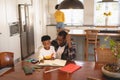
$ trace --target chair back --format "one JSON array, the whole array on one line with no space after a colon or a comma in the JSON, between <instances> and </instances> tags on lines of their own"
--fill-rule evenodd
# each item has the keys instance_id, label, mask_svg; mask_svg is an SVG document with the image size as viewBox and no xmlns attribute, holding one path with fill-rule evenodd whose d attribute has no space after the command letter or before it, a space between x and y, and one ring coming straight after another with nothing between
<instances>
[{"instance_id":1,"label":"chair back","mask_svg":"<svg viewBox=\"0 0 120 80\"><path fill-rule=\"evenodd\" d=\"M88 45L90 43L91 44L95 44L95 48L97 46L97 42L98 34L99 30L89 29L84 31L86 32L86 38Z\"/></svg>"},{"instance_id":2,"label":"chair back","mask_svg":"<svg viewBox=\"0 0 120 80\"><path fill-rule=\"evenodd\" d=\"M98 62L112 63L115 63L117 59L116 58L114 55L114 54L111 50L110 48L95 48L95 61Z\"/></svg>"},{"instance_id":3,"label":"chair back","mask_svg":"<svg viewBox=\"0 0 120 80\"><path fill-rule=\"evenodd\" d=\"M9 67L14 66L13 56L14 57L13 55L15 55L11 52L0 52L0 68Z\"/></svg>"}]
</instances>

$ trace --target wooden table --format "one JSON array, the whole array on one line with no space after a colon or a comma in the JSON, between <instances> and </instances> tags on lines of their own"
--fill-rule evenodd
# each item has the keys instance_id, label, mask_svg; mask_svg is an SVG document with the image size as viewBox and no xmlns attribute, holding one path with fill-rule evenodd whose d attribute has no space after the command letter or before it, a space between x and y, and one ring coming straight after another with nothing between
<instances>
[{"instance_id":1,"label":"wooden table","mask_svg":"<svg viewBox=\"0 0 120 80\"><path fill-rule=\"evenodd\" d=\"M30 66L34 66L35 65L28 62L21 62L15 65L14 67L15 68L10 71L6 73L2 76L1 75L0 80L87 80L87 77L91 77L96 78L103 80L111 80L109 79L108 79L104 76L103 75L101 71L101 67L105 64L102 63L88 62L81 61L77 61L77 65L78 64L83 67L78 70L70 74L69 74L65 72L63 72L59 70L53 71L48 73L44 73L44 71L55 68L57 67L52 67L48 66L50 67L46 66L48 67L43 67L43 69L36 70L32 73L34 74L29 75L25 75L24 71L23 71L22 67L26 65ZM73 60L72 62L68 61L68 63L73 63Z\"/></svg>"}]
</instances>

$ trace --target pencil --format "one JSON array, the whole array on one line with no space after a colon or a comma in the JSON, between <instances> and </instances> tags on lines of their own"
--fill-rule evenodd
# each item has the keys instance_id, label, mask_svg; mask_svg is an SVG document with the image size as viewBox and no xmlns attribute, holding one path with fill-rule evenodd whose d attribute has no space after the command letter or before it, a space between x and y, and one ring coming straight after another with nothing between
<instances>
[{"instance_id":1,"label":"pencil","mask_svg":"<svg viewBox=\"0 0 120 80\"><path fill-rule=\"evenodd\" d=\"M48 70L43 73L46 73L51 72L57 70L61 68L56 68L54 69Z\"/></svg>"}]
</instances>

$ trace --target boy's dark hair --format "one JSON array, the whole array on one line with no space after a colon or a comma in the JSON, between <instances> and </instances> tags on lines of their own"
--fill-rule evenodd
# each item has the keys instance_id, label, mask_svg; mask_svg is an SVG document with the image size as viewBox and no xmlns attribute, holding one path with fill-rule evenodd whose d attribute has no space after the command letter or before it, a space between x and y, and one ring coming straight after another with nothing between
<instances>
[{"instance_id":1,"label":"boy's dark hair","mask_svg":"<svg viewBox=\"0 0 120 80\"><path fill-rule=\"evenodd\" d=\"M59 5L58 3L55 7L55 9L59 9Z\"/></svg>"},{"instance_id":2,"label":"boy's dark hair","mask_svg":"<svg viewBox=\"0 0 120 80\"><path fill-rule=\"evenodd\" d=\"M60 31L58 34L58 36L62 36L63 38L64 39L65 39L67 35L67 31L66 33L63 29L63 31Z\"/></svg>"},{"instance_id":3,"label":"boy's dark hair","mask_svg":"<svg viewBox=\"0 0 120 80\"><path fill-rule=\"evenodd\" d=\"M49 35L46 35L42 36L41 40L42 42L48 40L52 39L51 38Z\"/></svg>"}]
</instances>

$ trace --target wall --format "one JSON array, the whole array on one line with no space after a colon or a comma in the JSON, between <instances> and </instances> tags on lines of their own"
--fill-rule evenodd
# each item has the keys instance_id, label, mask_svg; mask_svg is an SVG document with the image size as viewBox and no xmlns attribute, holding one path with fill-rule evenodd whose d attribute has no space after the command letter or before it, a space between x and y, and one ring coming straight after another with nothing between
<instances>
[{"instance_id":1,"label":"wall","mask_svg":"<svg viewBox=\"0 0 120 80\"><path fill-rule=\"evenodd\" d=\"M84 0L84 25L94 25L94 0Z\"/></svg>"},{"instance_id":2,"label":"wall","mask_svg":"<svg viewBox=\"0 0 120 80\"><path fill-rule=\"evenodd\" d=\"M45 35L46 33L46 29L47 19L48 5L48 1L50 0L33 0L34 15L34 34L35 38L34 36L35 40L35 53L39 52L38 51L38 49L42 44L41 43L41 39L42 35Z\"/></svg>"},{"instance_id":3,"label":"wall","mask_svg":"<svg viewBox=\"0 0 120 80\"><path fill-rule=\"evenodd\" d=\"M55 11L55 5L57 4L57 0L48 0L48 4L47 8L48 6L47 19L47 24L52 24L56 23L55 18L54 20L54 15L53 15Z\"/></svg>"},{"instance_id":4,"label":"wall","mask_svg":"<svg viewBox=\"0 0 120 80\"><path fill-rule=\"evenodd\" d=\"M42 0L35 0L33 1L34 15L34 37L35 41L34 39L35 43L35 52L37 52L39 47L41 44L42 28L42 20L41 16L42 18L42 13L39 11L42 11Z\"/></svg>"},{"instance_id":5,"label":"wall","mask_svg":"<svg viewBox=\"0 0 120 80\"><path fill-rule=\"evenodd\" d=\"M32 2L32 0L17 0L18 4L31 4Z\"/></svg>"}]
</instances>

